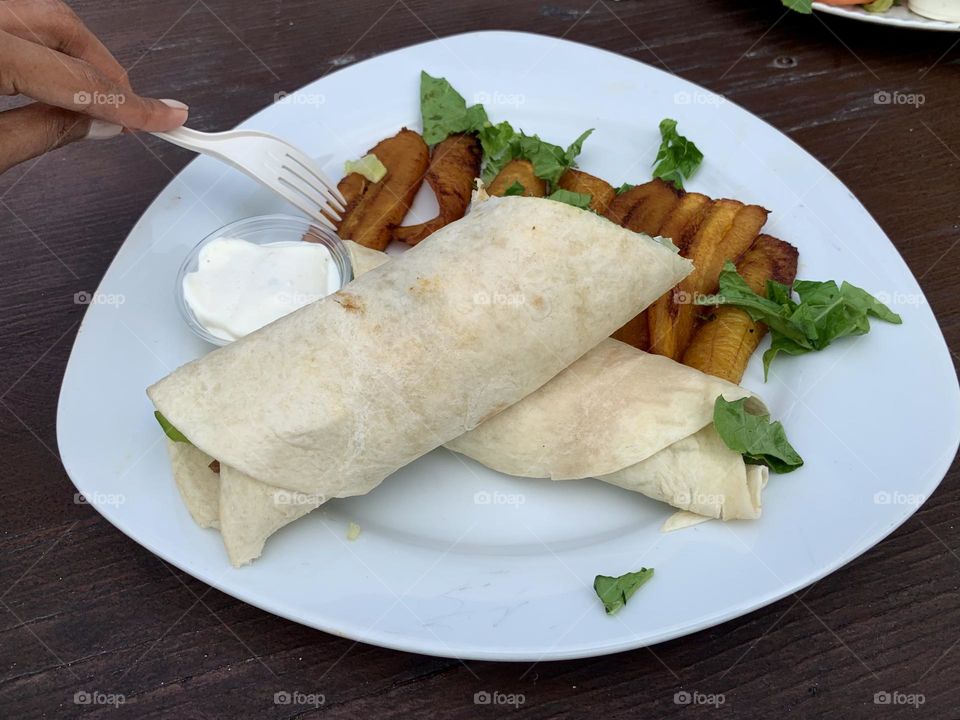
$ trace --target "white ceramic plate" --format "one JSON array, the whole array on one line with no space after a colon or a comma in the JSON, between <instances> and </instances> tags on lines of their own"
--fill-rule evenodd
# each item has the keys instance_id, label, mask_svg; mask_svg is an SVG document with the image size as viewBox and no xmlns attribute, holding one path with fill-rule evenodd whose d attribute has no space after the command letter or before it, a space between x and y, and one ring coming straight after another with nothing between
<instances>
[{"instance_id":1,"label":"white ceramic plate","mask_svg":"<svg viewBox=\"0 0 960 720\"><path fill-rule=\"evenodd\" d=\"M336 634L407 651L481 659L536 660L598 655L663 641L742 615L803 587L861 554L901 524L936 487L954 456L960 434L960 391L941 332L913 277L883 232L851 193L815 159L760 119L696 86L641 63L585 46L534 35L499 32L461 35L393 52L327 76L252 117L244 126L277 133L327 162L330 174L402 125L419 127L418 78L421 69L447 77L468 99L483 98L491 115L565 144L587 127L598 128L581 157L581 166L616 183L648 179L662 117L673 116L707 156L691 187L708 194L754 201L774 210L767 231L800 246L800 277L846 279L888 299L905 321L899 328L877 322L869 335L803 358L777 360L775 377L765 386L755 362L744 383L761 392L807 461L802 471L771 479L762 521L724 524L717 522L666 535L658 531L670 508L595 481L555 483L502 476L442 449L400 471L368 496L332 502L269 539L263 558L243 570L230 568L217 532L196 527L179 499L144 388L182 363L212 350L190 332L178 315L172 287L178 266L193 244L219 226L242 217L291 209L243 176L206 157L195 160L157 197L117 253L80 328L63 383L57 434L64 464L75 484L112 524L159 556L223 591L275 614ZM595 574L617 575L643 566L655 566L657 575L616 617L606 617L591 587ZM344 540L349 520L362 526L359 540Z\"/></svg>"},{"instance_id":2,"label":"white ceramic plate","mask_svg":"<svg viewBox=\"0 0 960 720\"><path fill-rule=\"evenodd\" d=\"M813 2L813 8L819 11L855 20L898 27L927 30L954 32L960 31L960 23L939 21L927 18L909 10L908 5L896 6L884 13L874 13L868 12L858 7L848 7L829 5L822 2Z\"/></svg>"}]
</instances>

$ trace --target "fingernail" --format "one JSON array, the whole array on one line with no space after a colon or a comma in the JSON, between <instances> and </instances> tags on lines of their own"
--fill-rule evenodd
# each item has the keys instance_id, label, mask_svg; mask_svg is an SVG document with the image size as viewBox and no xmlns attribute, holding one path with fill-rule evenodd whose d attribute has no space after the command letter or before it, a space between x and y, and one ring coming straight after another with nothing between
<instances>
[{"instance_id":1,"label":"fingernail","mask_svg":"<svg viewBox=\"0 0 960 720\"><path fill-rule=\"evenodd\" d=\"M90 123L89 129L83 139L90 140L102 140L112 138L120 134L123 129L120 125L97 119L93 119Z\"/></svg>"},{"instance_id":2,"label":"fingernail","mask_svg":"<svg viewBox=\"0 0 960 720\"><path fill-rule=\"evenodd\" d=\"M187 105L179 101L171 99L161 99L160 101L172 108L186 111L189 109Z\"/></svg>"}]
</instances>

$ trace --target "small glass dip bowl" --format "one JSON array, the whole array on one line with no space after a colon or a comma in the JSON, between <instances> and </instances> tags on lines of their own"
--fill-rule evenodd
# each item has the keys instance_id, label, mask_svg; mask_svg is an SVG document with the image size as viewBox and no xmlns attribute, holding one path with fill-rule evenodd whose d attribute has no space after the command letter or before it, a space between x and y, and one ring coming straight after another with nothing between
<instances>
[{"instance_id":1,"label":"small glass dip bowl","mask_svg":"<svg viewBox=\"0 0 960 720\"><path fill-rule=\"evenodd\" d=\"M305 218L280 214L273 214L242 219L229 224L211 233L198 243L185 258L176 277L175 296L180 313L188 327L200 338L213 345L224 346L233 341L213 334L199 322L184 295L184 279L188 273L197 271L200 252L209 243L220 238L236 238L260 245L286 244L292 242L311 242L324 245L328 250L339 279L339 284L334 283L327 289L331 295L353 279L353 273L349 252L338 236L331 230Z\"/></svg>"}]
</instances>

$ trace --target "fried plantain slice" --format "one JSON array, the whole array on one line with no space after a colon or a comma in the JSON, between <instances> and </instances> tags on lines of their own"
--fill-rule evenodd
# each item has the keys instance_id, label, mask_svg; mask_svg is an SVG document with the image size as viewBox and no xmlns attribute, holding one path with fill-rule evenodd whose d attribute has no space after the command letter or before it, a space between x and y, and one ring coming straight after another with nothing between
<instances>
[{"instance_id":1,"label":"fried plantain slice","mask_svg":"<svg viewBox=\"0 0 960 720\"><path fill-rule=\"evenodd\" d=\"M367 178L358 173L349 173L340 180L338 184L338 189L344 197L346 201L346 208L345 213L349 213L367 190L370 182Z\"/></svg>"},{"instance_id":2,"label":"fried plantain slice","mask_svg":"<svg viewBox=\"0 0 960 720\"><path fill-rule=\"evenodd\" d=\"M729 260L736 261L753 243L766 221L768 211L756 205L745 205L735 200L716 200L701 216L694 231L681 239L681 253L695 264L693 272L672 290L657 300L648 310L650 346L652 352L679 360L694 334L697 318L695 298L715 292L723 262Z\"/></svg>"},{"instance_id":3,"label":"fried plantain slice","mask_svg":"<svg viewBox=\"0 0 960 720\"><path fill-rule=\"evenodd\" d=\"M735 306L720 306L712 310L710 315L697 330L683 355L682 363L734 383L740 382L750 359L767 329L765 325L753 321L747 312ZM760 235L737 264L737 270L751 289L758 294L765 296L767 279L791 286L797 275L798 250L790 244L768 235Z\"/></svg>"},{"instance_id":4,"label":"fried plantain slice","mask_svg":"<svg viewBox=\"0 0 960 720\"><path fill-rule=\"evenodd\" d=\"M577 169L572 168L565 171L558 181L559 188L574 192L587 194L591 196L590 208L599 214L604 214L616 195L615 189L603 179Z\"/></svg>"},{"instance_id":5,"label":"fried plantain slice","mask_svg":"<svg viewBox=\"0 0 960 720\"><path fill-rule=\"evenodd\" d=\"M663 235L662 226L686 196L682 196L669 184L657 179L630 189L616 197L608 211L607 217L621 218L621 223L632 230L653 235ZM611 337L643 350L649 350L649 335L647 311L643 311L615 332Z\"/></svg>"},{"instance_id":6,"label":"fried plantain slice","mask_svg":"<svg viewBox=\"0 0 960 720\"><path fill-rule=\"evenodd\" d=\"M358 173L349 173L338 182L337 187L340 192L343 196L346 202L344 211L339 214L341 218L346 218L359 201L367 189L369 182L364 176ZM337 226L340 222L325 210L321 210L321 213Z\"/></svg>"},{"instance_id":7,"label":"fried plantain slice","mask_svg":"<svg viewBox=\"0 0 960 720\"><path fill-rule=\"evenodd\" d=\"M496 196L503 196L506 192L515 182L520 184L523 188L521 195L532 197L545 197L547 189L546 182L536 176L533 165L530 161L519 159L508 162L500 171L487 189L488 194Z\"/></svg>"},{"instance_id":8,"label":"fried plantain slice","mask_svg":"<svg viewBox=\"0 0 960 720\"><path fill-rule=\"evenodd\" d=\"M659 236L671 239L682 252L688 241L695 231L705 213L705 209L709 207L712 201L708 196L698 193L686 193L677 202L662 223L658 231Z\"/></svg>"},{"instance_id":9,"label":"fried plantain slice","mask_svg":"<svg viewBox=\"0 0 960 720\"><path fill-rule=\"evenodd\" d=\"M368 182L364 185L349 175L338 186L347 198L351 200L341 185L356 195L338 227L340 237L377 250L384 250L389 243L394 229L405 217L422 182L429 163L429 149L419 134L404 127L396 135L382 140L367 152L375 154L387 169L387 174L377 183Z\"/></svg>"},{"instance_id":10,"label":"fried plantain slice","mask_svg":"<svg viewBox=\"0 0 960 720\"><path fill-rule=\"evenodd\" d=\"M651 188L642 201L637 203L627 217L624 226L635 232L645 233L652 236L658 235L665 220L680 200L680 193L670 184L658 179L650 183Z\"/></svg>"},{"instance_id":11,"label":"fried plantain slice","mask_svg":"<svg viewBox=\"0 0 960 720\"><path fill-rule=\"evenodd\" d=\"M616 340L623 342L643 351L649 351L649 337L647 311L644 310L612 334L611 337Z\"/></svg>"},{"instance_id":12,"label":"fried plantain slice","mask_svg":"<svg viewBox=\"0 0 960 720\"><path fill-rule=\"evenodd\" d=\"M678 194L674 187L660 179L655 179L649 182L637 185L615 196L604 213L606 217L617 224L626 227L630 217L637 208L645 204L652 197L659 197L662 201L668 197L677 198Z\"/></svg>"},{"instance_id":13,"label":"fried plantain slice","mask_svg":"<svg viewBox=\"0 0 960 720\"><path fill-rule=\"evenodd\" d=\"M393 238L413 246L442 227L463 217L470 203L474 180L480 173L481 155L480 145L475 135L457 134L448 137L434 147L425 179L435 193L439 208L437 216L423 223L394 228Z\"/></svg>"}]
</instances>

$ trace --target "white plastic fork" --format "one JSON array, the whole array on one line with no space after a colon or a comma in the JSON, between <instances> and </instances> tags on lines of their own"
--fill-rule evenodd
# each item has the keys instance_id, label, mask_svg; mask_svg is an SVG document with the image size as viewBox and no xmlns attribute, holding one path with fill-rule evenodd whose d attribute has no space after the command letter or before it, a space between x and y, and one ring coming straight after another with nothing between
<instances>
[{"instance_id":1,"label":"white plastic fork","mask_svg":"<svg viewBox=\"0 0 960 720\"><path fill-rule=\"evenodd\" d=\"M340 213L346 210L346 201L335 185L307 155L285 141L267 133L243 130L207 133L183 127L167 132L156 132L152 134L178 146L217 158L249 176L275 192L316 221L335 231L335 223L341 220Z\"/></svg>"}]
</instances>

